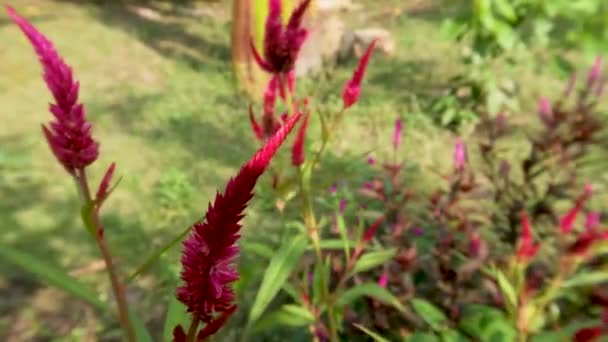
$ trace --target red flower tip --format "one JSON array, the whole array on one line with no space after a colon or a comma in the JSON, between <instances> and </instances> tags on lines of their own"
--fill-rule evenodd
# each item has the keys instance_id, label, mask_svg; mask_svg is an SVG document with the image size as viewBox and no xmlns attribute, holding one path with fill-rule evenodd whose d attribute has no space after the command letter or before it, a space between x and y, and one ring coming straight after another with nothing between
<instances>
[{"instance_id":1,"label":"red flower tip","mask_svg":"<svg viewBox=\"0 0 608 342\"><path fill-rule=\"evenodd\" d=\"M574 206L569 210L567 214L563 216L560 220L560 230L562 234L568 234L573 229L575 221L585 202L591 197L592 193L592 189L591 185L586 185L582 194L578 197Z\"/></svg>"},{"instance_id":2,"label":"red flower tip","mask_svg":"<svg viewBox=\"0 0 608 342\"><path fill-rule=\"evenodd\" d=\"M182 326L180 325L176 325L173 331L173 338L172 342L186 342L187 338L187 336Z\"/></svg>"},{"instance_id":3,"label":"red flower tip","mask_svg":"<svg viewBox=\"0 0 608 342\"><path fill-rule=\"evenodd\" d=\"M277 151L302 115L298 114L294 115L271 137L266 142L248 162L244 164L236 176L228 181L223 194L218 193L213 203L210 203L204 221L193 225L191 234L184 242L184 249L182 257L182 270L181 277L184 283L177 291L177 298L188 307L188 311L191 312L203 321L209 323L213 321L214 313L227 313L233 310L234 293L231 285L239 276L234 264L239 250L236 244L239 237L240 222L244 215L244 211L249 201L253 196L252 192L257 181L264 171Z\"/></svg>"},{"instance_id":4,"label":"red flower tip","mask_svg":"<svg viewBox=\"0 0 608 342\"><path fill-rule=\"evenodd\" d=\"M307 30L301 27L303 17L310 3L310 0L304 0L293 11L286 26L282 26L281 15L281 0L269 0L269 12L266 20L264 42L264 55L262 58L252 42L252 49L255 60L262 69L270 73L277 74L286 74L293 70L300 50L307 36Z\"/></svg>"},{"instance_id":5,"label":"red flower tip","mask_svg":"<svg viewBox=\"0 0 608 342\"><path fill-rule=\"evenodd\" d=\"M309 117L311 115L306 115L303 121L300 126L299 130L294 141L292 148L292 152L291 156L292 160L292 165L296 167L300 166L304 163L305 159L305 155L304 146Z\"/></svg>"},{"instance_id":6,"label":"red flower tip","mask_svg":"<svg viewBox=\"0 0 608 342\"><path fill-rule=\"evenodd\" d=\"M481 237L479 233L480 232L474 231L471 235L469 239L469 245L468 247L470 257L477 258L481 256L482 256L484 247L484 242Z\"/></svg>"},{"instance_id":7,"label":"red flower tip","mask_svg":"<svg viewBox=\"0 0 608 342\"><path fill-rule=\"evenodd\" d=\"M56 102L50 106L50 111L54 116L55 120L50 122L47 126L43 125L43 132L54 155L69 173L74 174L75 170L84 168L96 160L98 156L98 144L91 136L91 124L86 121L84 107L78 101L79 83L73 79L72 69L65 63L54 47L51 41L49 40L25 19L17 14L13 8L7 5L6 9L14 23L16 23L29 40L39 58L44 70L43 77Z\"/></svg>"},{"instance_id":8,"label":"red flower tip","mask_svg":"<svg viewBox=\"0 0 608 342\"><path fill-rule=\"evenodd\" d=\"M263 141L264 139L264 131L262 127L260 126L255 117L252 106L250 104L249 111L249 117L251 125L252 130L255 136L258 140Z\"/></svg>"},{"instance_id":9,"label":"red flower tip","mask_svg":"<svg viewBox=\"0 0 608 342\"><path fill-rule=\"evenodd\" d=\"M203 341L208 337L216 333L226 322L236 310L238 306L234 305L225 311L221 313L221 315L207 324L199 333L196 340Z\"/></svg>"},{"instance_id":10,"label":"red flower tip","mask_svg":"<svg viewBox=\"0 0 608 342\"><path fill-rule=\"evenodd\" d=\"M343 107L344 109L348 108L358 101L361 91L361 84L368 64L373 50L376 44L377 40L373 40L367 48L352 76L350 80L346 83L342 93L343 103Z\"/></svg>"},{"instance_id":11,"label":"red flower tip","mask_svg":"<svg viewBox=\"0 0 608 342\"><path fill-rule=\"evenodd\" d=\"M596 341L602 334L603 329L599 326L594 327L584 328L577 331L573 337L573 341L576 342L589 342Z\"/></svg>"},{"instance_id":12,"label":"red flower tip","mask_svg":"<svg viewBox=\"0 0 608 342\"><path fill-rule=\"evenodd\" d=\"M377 219L372 224L364 233L362 238L362 242L365 243L370 242L373 237L376 233L376 231L377 231L384 221L384 216L382 216Z\"/></svg>"},{"instance_id":13,"label":"red flower tip","mask_svg":"<svg viewBox=\"0 0 608 342\"><path fill-rule=\"evenodd\" d=\"M95 199L99 203L103 202L107 197L109 195L108 193L109 185L114 173L115 167L115 163L113 162L108 168L105 173L101 181L97 191Z\"/></svg>"},{"instance_id":14,"label":"red flower tip","mask_svg":"<svg viewBox=\"0 0 608 342\"><path fill-rule=\"evenodd\" d=\"M521 224L522 228L517 250L516 255L518 262L525 262L530 260L534 258L540 248L540 244L535 244L533 239L531 227L530 223L529 218L526 212L521 213Z\"/></svg>"}]
</instances>

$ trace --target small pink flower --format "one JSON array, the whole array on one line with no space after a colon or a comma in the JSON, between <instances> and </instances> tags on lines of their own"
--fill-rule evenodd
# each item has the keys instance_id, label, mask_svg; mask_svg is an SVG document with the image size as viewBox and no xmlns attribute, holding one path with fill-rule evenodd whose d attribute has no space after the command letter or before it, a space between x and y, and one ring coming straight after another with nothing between
<instances>
[{"instance_id":1,"label":"small pink flower","mask_svg":"<svg viewBox=\"0 0 608 342\"><path fill-rule=\"evenodd\" d=\"M461 138L458 138L454 146L454 166L457 171L462 171L465 167L468 161L468 157L467 150L466 146L464 142Z\"/></svg>"},{"instance_id":2,"label":"small pink flower","mask_svg":"<svg viewBox=\"0 0 608 342\"><path fill-rule=\"evenodd\" d=\"M368 164L370 165L374 165L376 162L375 158L371 156L368 156L367 161Z\"/></svg>"},{"instance_id":3,"label":"small pink flower","mask_svg":"<svg viewBox=\"0 0 608 342\"><path fill-rule=\"evenodd\" d=\"M383 272L378 281L378 285L383 288L386 288L388 284L388 274L385 272Z\"/></svg>"},{"instance_id":4,"label":"small pink flower","mask_svg":"<svg viewBox=\"0 0 608 342\"><path fill-rule=\"evenodd\" d=\"M551 105L549 101L546 97L541 97L539 103L539 110L538 108L539 117L544 124L548 126L552 124L552 112Z\"/></svg>"},{"instance_id":5,"label":"small pink flower","mask_svg":"<svg viewBox=\"0 0 608 342\"><path fill-rule=\"evenodd\" d=\"M601 79L602 73L603 58L598 56L595 60L593 65L590 70L588 75L587 84L590 89Z\"/></svg>"},{"instance_id":6,"label":"small pink flower","mask_svg":"<svg viewBox=\"0 0 608 342\"><path fill-rule=\"evenodd\" d=\"M396 151L399 147L401 143L402 139L402 127L403 123L401 118L399 118L395 121L395 125L393 137L393 146Z\"/></svg>"},{"instance_id":7,"label":"small pink flower","mask_svg":"<svg viewBox=\"0 0 608 342\"><path fill-rule=\"evenodd\" d=\"M346 199L341 199L339 205L339 213L342 214L344 213L348 204L348 200Z\"/></svg>"},{"instance_id":8,"label":"small pink flower","mask_svg":"<svg viewBox=\"0 0 608 342\"><path fill-rule=\"evenodd\" d=\"M337 185L335 184L333 184L329 189L330 194L335 195L337 192Z\"/></svg>"},{"instance_id":9,"label":"small pink flower","mask_svg":"<svg viewBox=\"0 0 608 342\"><path fill-rule=\"evenodd\" d=\"M361 84L372 52L376 43L375 39L368 47L364 54L360 60L359 64L353 73L352 78L346 83L342 93L343 103L343 108L345 109L350 107L357 102L360 96L361 92Z\"/></svg>"},{"instance_id":10,"label":"small pink flower","mask_svg":"<svg viewBox=\"0 0 608 342\"><path fill-rule=\"evenodd\" d=\"M600 213L596 212L589 212L586 217L585 224L586 229L588 230L592 230L596 228L600 223Z\"/></svg>"}]
</instances>

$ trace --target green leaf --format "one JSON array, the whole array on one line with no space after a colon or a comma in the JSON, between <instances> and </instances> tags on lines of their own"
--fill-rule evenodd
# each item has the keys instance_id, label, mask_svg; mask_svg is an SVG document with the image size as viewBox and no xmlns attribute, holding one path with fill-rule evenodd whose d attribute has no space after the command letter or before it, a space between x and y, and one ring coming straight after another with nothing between
<instances>
[{"instance_id":1,"label":"green leaf","mask_svg":"<svg viewBox=\"0 0 608 342\"><path fill-rule=\"evenodd\" d=\"M350 304L363 297L367 296L372 297L388 305L392 306L402 312L406 310L398 299L386 289L375 283L365 283L363 284L357 285L349 289L342 293L337 302L337 305L342 306Z\"/></svg>"},{"instance_id":2,"label":"green leaf","mask_svg":"<svg viewBox=\"0 0 608 342\"><path fill-rule=\"evenodd\" d=\"M418 315L434 330L438 330L441 326L447 319L447 318L442 311L431 303L425 300L421 299L414 298L410 300L410 304Z\"/></svg>"},{"instance_id":3,"label":"green leaf","mask_svg":"<svg viewBox=\"0 0 608 342\"><path fill-rule=\"evenodd\" d=\"M163 341L171 341L173 336L173 330L176 326L181 324L184 329L188 329L187 324L189 324L190 319L190 315L187 313L187 309L184 304L177 300L174 289L170 294L170 298L167 310L167 312L164 324L163 337Z\"/></svg>"},{"instance_id":4,"label":"green leaf","mask_svg":"<svg viewBox=\"0 0 608 342\"><path fill-rule=\"evenodd\" d=\"M396 248L392 248L386 250L376 251L363 254L355 264L351 274L354 274L370 270L380 265L384 264L388 261L392 259L396 254L397 250Z\"/></svg>"},{"instance_id":5,"label":"green leaf","mask_svg":"<svg viewBox=\"0 0 608 342\"><path fill-rule=\"evenodd\" d=\"M343 249L344 243L341 239L326 239L319 242L321 249L326 250L338 250ZM352 246L356 244L354 241L350 240L349 239L348 244ZM313 246L309 246L306 250L314 250Z\"/></svg>"},{"instance_id":6,"label":"green leaf","mask_svg":"<svg viewBox=\"0 0 608 342\"><path fill-rule=\"evenodd\" d=\"M369 336L376 342L390 342L389 340L383 337L377 333L370 330L359 324L355 323L356 324L353 324L356 328L360 330Z\"/></svg>"},{"instance_id":7,"label":"green leaf","mask_svg":"<svg viewBox=\"0 0 608 342\"><path fill-rule=\"evenodd\" d=\"M337 213L336 214L336 223L339 233L341 239L343 244L343 249L347 260L351 259L350 258L350 246L349 242L348 235L344 218L341 214Z\"/></svg>"},{"instance_id":8,"label":"green leaf","mask_svg":"<svg viewBox=\"0 0 608 342\"><path fill-rule=\"evenodd\" d=\"M144 272L151 266L160 259L161 256L184 239L192 229L189 227L177 235L171 240L163 246L158 249L142 264L125 280L125 283L128 283L134 280L136 277Z\"/></svg>"},{"instance_id":9,"label":"green leaf","mask_svg":"<svg viewBox=\"0 0 608 342\"><path fill-rule=\"evenodd\" d=\"M495 270L494 274L495 274L498 284L510 307L512 308L516 307L517 303L517 298L515 289L506 277L503 272L499 270Z\"/></svg>"},{"instance_id":10,"label":"green leaf","mask_svg":"<svg viewBox=\"0 0 608 342\"><path fill-rule=\"evenodd\" d=\"M517 335L517 331L511 324L500 310L491 307L480 305L469 305L464 308L462 317L459 323L459 328L464 332L472 336L478 337L480 341L486 342L499 341L509 342L514 341Z\"/></svg>"},{"instance_id":11,"label":"green leaf","mask_svg":"<svg viewBox=\"0 0 608 342\"><path fill-rule=\"evenodd\" d=\"M513 22L517 20L517 16L515 11L509 0L494 0L493 3L496 6L496 10L498 14L499 14L510 22Z\"/></svg>"},{"instance_id":12,"label":"green leaf","mask_svg":"<svg viewBox=\"0 0 608 342\"><path fill-rule=\"evenodd\" d=\"M74 296L83 300L101 310L106 310L108 306L100 300L98 295L79 281L57 266L49 263L45 260L41 260L34 256L6 245L0 246L0 257L11 263L36 276L47 283L60 289Z\"/></svg>"},{"instance_id":13,"label":"green leaf","mask_svg":"<svg viewBox=\"0 0 608 342\"><path fill-rule=\"evenodd\" d=\"M299 261L307 246L307 238L301 235L296 235L289 241L282 245L271 260L264 274L264 276L249 315L249 324L253 323L259 319L266 308L279 291Z\"/></svg>"},{"instance_id":14,"label":"green leaf","mask_svg":"<svg viewBox=\"0 0 608 342\"><path fill-rule=\"evenodd\" d=\"M314 265L313 282L312 286L313 302L315 304L321 303L325 295L326 291L325 279L329 279L329 272L330 268L328 263L316 261Z\"/></svg>"},{"instance_id":15,"label":"green leaf","mask_svg":"<svg viewBox=\"0 0 608 342\"><path fill-rule=\"evenodd\" d=\"M440 338L442 342L465 342L469 341L468 339L459 332L458 331L453 329L449 329L449 330L442 331L440 334Z\"/></svg>"},{"instance_id":16,"label":"green leaf","mask_svg":"<svg viewBox=\"0 0 608 342\"><path fill-rule=\"evenodd\" d=\"M587 272L578 274L571 278L565 281L562 285L562 287L567 288L585 286L593 285L601 283L608 281L608 272L603 272L597 271L599 272Z\"/></svg>"},{"instance_id":17,"label":"green leaf","mask_svg":"<svg viewBox=\"0 0 608 342\"><path fill-rule=\"evenodd\" d=\"M283 326L298 327L307 326L315 322L315 316L307 309L299 305L290 304L286 304L279 309L264 316L254 327L254 331L257 332L281 325Z\"/></svg>"},{"instance_id":18,"label":"green leaf","mask_svg":"<svg viewBox=\"0 0 608 342\"><path fill-rule=\"evenodd\" d=\"M268 245L259 242L243 241L242 240L241 244L243 251L248 253L252 253L262 257L266 259L271 259L275 252L275 250Z\"/></svg>"},{"instance_id":19,"label":"green leaf","mask_svg":"<svg viewBox=\"0 0 608 342\"><path fill-rule=\"evenodd\" d=\"M408 337L405 341L410 342L439 342L439 338L435 335L431 333L416 332Z\"/></svg>"},{"instance_id":20,"label":"green leaf","mask_svg":"<svg viewBox=\"0 0 608 342\"><path fill-rule=\"evenodd\" d=\"M130 318L135 330L137 342L151 342L153 341L151 336L145 325L139 318L139 317L134 311L130 310L129 315Z\"/></svg>"}]
</instances>

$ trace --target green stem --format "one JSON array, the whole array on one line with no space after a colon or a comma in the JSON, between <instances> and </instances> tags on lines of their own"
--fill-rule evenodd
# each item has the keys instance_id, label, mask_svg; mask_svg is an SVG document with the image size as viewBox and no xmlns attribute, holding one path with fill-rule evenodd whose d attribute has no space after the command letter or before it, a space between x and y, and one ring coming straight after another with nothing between
<instances>
[{"instance_id":1,"label":"green stem","mask_svg":"<svg viewBox=\"0 0 608 342\"><path fill-rule=\"evenodd\" d=\"M194 342L196 337L196 333L198 329L198 326L200 322L199 318L195 315L193 315L192 319L187 335L186 342Z\"/></svg>"},{"instance_id":2,"label":"green stem","mask_svg":"<svg viewBox=\"0 0 608 342\"><path fill-rule=\"evenodd\" d=\"M105 263L108 274L117 304L120 323L125 333L127 341L132 342L136 342L136 336L135 331L129 316L128 304L123 286L119 279L108 247L103 235L103 228L99 216L99 208L95 206L91 206L91 215L96 234L95 235L97 243ZM87 180L85 169L80 169L77 178L87 206L94 203L91 194Z\"/></svg>"}]
</instances>

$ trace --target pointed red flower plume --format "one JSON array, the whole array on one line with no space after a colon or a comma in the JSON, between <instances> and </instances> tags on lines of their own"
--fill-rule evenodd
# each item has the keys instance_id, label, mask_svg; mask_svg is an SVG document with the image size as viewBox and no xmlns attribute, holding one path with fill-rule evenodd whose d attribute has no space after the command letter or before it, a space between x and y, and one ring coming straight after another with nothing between
<instances>
[{"instance_id":1,"label":"pointed red flower plume","mask_svg":"<svg viewBox=\"0 0 608 342\"><path fill-rule=\"evenodd\" d=\"M568 234L573 229L575 221L578 215L586 201L591 197L592 193L592 189L590 185L586 185L585 189L581 195L579 195L573 208L570 209L567 214L560 219L560 230L562 234Z\"/></svg>"},{"instance_id":2,"label":"pointed red flower plume","mask_svg":"<svg viewBox=\"0 0 608 342\"><path fill-rule=\"evenodd\" d=\"M264 43L264 57L260 56L252 41L251 46L254 58L260 67L267 72L274 74L286 74L293 70L300 50L307 36L307 30L301 27L303 17L311 1L312 0L303 0L293 11L286 26L282 26L281 15L281 0L269 0L269 13L266 21Z\"/></svg>"},{"instance_id":3,"label":"pointed red flower plume","mask_svg":"<svg viewBox=\"0 0 608 342\"><path fill-rule=\"evenodd\" d=\"M204 322L208 323L212 322L215 313L225 313L233 310L234 293L231 285L239 276L234 264L239 250L236 244L239 237L240 221L244 216L243 212L253 195L252 191L258 179L262 174L281 145L300 117L300 114L294 114L273 136L266 140L265 145L246 163L242 167L236 177L229 180L223 194L217 193L214 203L210 203L205 217L205 221L194 224L191 235L184 243L184 249L182 257L182 269L181 277L184 283L177 291L177 298L186 305L190 312Z\"/></svg>"},{"instance_id":4,"label":"pointed red flower plume","mask_svg":"<svg viewBox=\"0 0 608 342\"><path fill-rule=\"evenodd\" d=\"M292 166L298 167L304 163L305 159L304 142L305 144L306 133L310 114L307 114L304 119L300 126L298 133L294 141L292 148Z\"/></svg>"},{"instance_id":5,"label":"pointed red flower plume","mask_svg":"<svg viewBox=\"0 0 608 342\"><path fill-rule=\"evenodd\" d=\"M111 179L112 179L114 173L115 167L115 163L113 162L108 168L101 181L97 191L95 199L98 203L99 206L104 200L105 200L108 195L108 191Z\"/></svg>"},{"instance_id":6,"label":"pointed red flower plume","mask_svg":"<svg viewBox=\"0 0 608 342\"><path fill-rule=\"evenodd\" d=\"M252 130L255 136L258 140L263 141L264 139L264 131L262 127L260 126L255 117L252 106L250 106L249 109L249 117L251 125Z\"/></svg>"},{"instance_id":7,"label":"pointed red flower plume","mask_svg":"<svg viewBox=\"0 0 608 342\"><path fill-rule=\"evenodd\" d=\"M402 139L402 133L403 123L401 118L400 117L396 119L394 128L393 139L393 147L395 150L399 149Z\"/></svg>"},{"instance_id":8,"label":"pointed red flower plume","mask_svg":"<svg viewBox=\"0 0 608 342\"><path fill-rule=\"evenodd\" d=\"M520 238L516 254L518 262L524 262L529 261L534 258L538 251L540 247L540 245L534 243L534 240L532 234L531 227L527 213L523 212L521 215L521 223L522 229Z\"/></svg>"},{"instance_id":9,"label":"pointed red flower plume","mask_svg":"<svg viewBox=\"0 0 608 342\"><path fill-rule=\"evenodd\" d=\"M376 44L376 39L370 44L366 50L353 74L350 80L346 83L342 93L343 103L343 107L344 109L348 108L358 101L361 93L361 84L368 64L373 50Z\"/></svg>"},{"instance_id":10,"label":"pointed red flower plume","mask_svg":"<svg viewBox=\"0 0 608 342\"><path fill-rule=\"evenodd\" d=\"M39 58L44 70L44 78L57 103L50 105L50 111L56 119L47 126L43 125L42 128L51 150L59 161L69 173L74 174L75 170L84 168L96 160L98 156L98 144L91 136L92 124L86 121L84 106L78 102L79 83L73 79L72 69L61 58L50 41L25 19L18 15L11 6L5 6L11 18L20 28L29 40Z\"/></svg>"}]
</instances>

